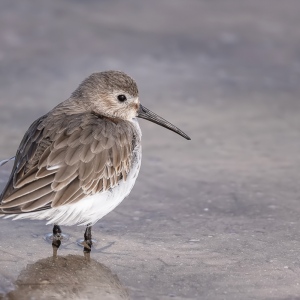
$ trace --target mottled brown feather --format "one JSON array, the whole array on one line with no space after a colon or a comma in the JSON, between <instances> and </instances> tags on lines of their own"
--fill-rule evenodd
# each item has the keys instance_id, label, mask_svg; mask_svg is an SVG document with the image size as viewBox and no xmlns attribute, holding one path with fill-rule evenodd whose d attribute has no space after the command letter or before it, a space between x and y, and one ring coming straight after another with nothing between
<instances>
[{"instance_id":1,"label":"mottled brown feather","mask_svg":"<svg viewBox=\"0 0 300 300\"><path fill-rule=\"evenodd\" d=\"M50 185L39 188L41 189L35 190L29 194L25 194L21 197L17 197L10 201L5 203L1 204L1 208L10 208L22 205L26 203L31 202L42 197L43 196L52 192L52 190L50 186L48 186Z\"/></svg>"},{"instance_id":2,"label":"mottled brown feather","mask_svg":"<svg viewBox=\"0 0 300 300\"><path fill-rule=\"evenodd\" d=\"M32 201L21 206L22 213L23 212L28 212L33 211L46 205L52 201L53 195L54 194L50 193L42 197L37 200Z\"/></svg>"},{"instance_id":3,"label":"mottled brown feather","mask_svg":"<svg viewBox=\"0 0 300 300\"><path fill-rule=\"evenodd\" d=\"M57 172L57 170L53 169L54 170L49 170L45 167L41 167L43 168L37 170L35 174L32 175L35 175L33 179L37 179L45 177ZM21 182L23 185L24 181L25 181L26 184L26 180L21 180L23 181Z\"/></svg>"},{"instance_id":4,"label":"mottled brown feather","mask_svg":"<svg viewBox=\"0 0 300 300\"><path fill-rule=\"evenodd\" d=\"M77 178L72 181L72 182L56 193L51 205L53 207L57 207L64 204L69 202L68 200L81 188L80 186L80 182L78 178Z\"/></svg>"},{"instance_id":5,"label":"mottled brown feather","mask_svg":"<svg viewBox=\"0 0 300 300\"><path fill-rule=\"evenodd\" d=\"M62 181L56 181L56 177L55 180L51 185L51 186L54 191L58 191L62 189L69 184L78 176L77 172L74 173L69 177Z\"/></svg>"},{"instance_id":6,"label":"mottled brown feather","mask_svg":"<svg viewBox=\"0 0 300 300\"><path fill-rule=\"evenodd\" d=\"M121 179L126 180L132 161L132 154L136 137L135 127L131 122L118 119L114 120L91 113L66 114L59 106L48 114L35 121L26 133L17 152L12 175L1 196L1 203L0 207L3 211L16 213L27 212L73 203L93 194L110 189L117 185ZM57 166L57 168L47 169Z\"/></svg>"},{"instance_id":7,"label":"mottled brown feather","mask_svg":"<svg viewBox=\"0 0 300 300\"><path fill-rule=\"evenodd\" d=\"M19 173L21 172L14 174L16 175L14 178L14 188L19 188L30 182L34 181L36 178L37 167L35 167L30 170L30 171L25 174L23 173L25 172Z\"/></svg>"},{"instance_id":8,"label":"mottled brown feather","mask_svg":"<svg viewBox=\"0 0 300 300\"><path fill-rule=\"evenodd\" d=\"M31 193L36 191L45 186L48 186L53 181L54 177L53 174L52 176L48 176L44 178L36 180L27 184L23 187L18 189L13 193L1 202L6 203L20 197Z\"/></svg>"},{"instance_id":9,"label":"mottled brown feather","mask_svg":"<svg viewBox=\"0 0 300 300\"><path fill-rule=\"evenodd\" d=\"M78 175L78 166L79 165L75 164L71 166L65 164L65 165L56 170L55 181L58 182L63 182L68 180L69 178L74 176L74 174Z\"/></svg>"}]
</instances>

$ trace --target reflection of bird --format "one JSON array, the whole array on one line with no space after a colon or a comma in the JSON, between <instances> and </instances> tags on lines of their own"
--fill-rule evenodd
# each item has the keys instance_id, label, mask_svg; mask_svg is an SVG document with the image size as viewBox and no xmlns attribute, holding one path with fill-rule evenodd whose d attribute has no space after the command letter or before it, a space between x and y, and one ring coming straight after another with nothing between
<instances>
[{"instance_id":1,"label":"reflection of bird","mask_svg":"<svg viewBox=\"0 0 300 300\"><path fill-rule=\"evenodd\" d=\"M1 195L0 213L7 214L15 218L46 219L50 223L65 225L87 225L85 236L86 246L85 251L89 252L91 244L91 226L117 206L130 192L134 184L140 168L141 160L141 132L136 117L144 118L167 128L190 140L186 134L176 127L144 107L139 102L137 85L131 77L115 70L93 74L83 81L68 100L61 103L48 113L38 119L30 126L23 139L16 154L14 166L8 182ZM59 248L61 229L55 224L53 231L54 235L53 246Z\"/></svg>"},{"instance_id":2,"label":"reflection of bird","mask_svg":"<svg viewBox=\"0 0 300 300\"><path fill-rule=\"evenodd\" d=\"M92 259L88 265L83 257L76 255L59 256L53 264L53 257L45 258L29 264L21 272L15 284L15 289L11 291L5 296L1 293L1 299L62 299L83 300L81 299L121 300L130 299L127 288L122 285L117 275L113 273L108 267Z\"/></svg>"}]
</instances>

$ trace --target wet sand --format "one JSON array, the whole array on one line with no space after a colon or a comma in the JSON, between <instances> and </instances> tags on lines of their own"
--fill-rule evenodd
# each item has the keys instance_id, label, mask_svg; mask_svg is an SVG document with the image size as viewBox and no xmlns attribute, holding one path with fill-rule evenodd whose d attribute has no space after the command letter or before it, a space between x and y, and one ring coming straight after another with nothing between
<instances>
[{"instance_id":1,"label":"wet sand","mask_svg":"<svg viewBox=\"0 0 300 300\"><path fill-rule=\"evenodd\" d=\"M299 263L300 241L300 186L299 182L300 150L300 59L299 2L274 0L158 1L90 1L3 0L0 5L0 159L13 156L25 131L34 120L68 97L81 81L92 72L109 69L123 70L136 79L140 89L140 100L144 105L178 126L192 137L192 141L187 141L164 129L142 120L140 122L143 132L143 164L138 180L130 196L114 211L97 223L93 229L93 236L98 242L92 252L91 273L98 276L83 277L81 285L87 288L73 289L88 268L78 256L84 256L76 241L83 237L84 227L62 227L63 231L70 236L59 251L60 257L56 267L60 269L60 262L67 261L61 281L68 283L61 293L63 299L84 299L81 292L86 292L86 299L99 299L100 292L114 300L122 297L134 299L295 299L300 295ZM27 297L60 297L51 273L55 269L49 259L53 247L43 239L45 234L51 232L52 228L39 221L13 221L0 219L0 293L5 298L18 299L18 292ZM9 165L0 168L0 189L9 175ZM44 291L30 287L40 285L46 285L46 294L36 294Z\"/></svg>"}]
</instances>

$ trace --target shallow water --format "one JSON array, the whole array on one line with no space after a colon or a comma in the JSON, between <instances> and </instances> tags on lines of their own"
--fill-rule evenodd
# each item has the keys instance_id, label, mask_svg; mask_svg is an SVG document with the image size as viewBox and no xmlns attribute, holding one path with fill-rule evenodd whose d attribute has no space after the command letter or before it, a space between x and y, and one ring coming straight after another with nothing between
<instances>
[{"instance_id":1,"label":"shallow water","mask_svg":"<svg viewBox=\"0 0 300 300\"><path fill-rule=\"evenodd\" d=\"M59 251L59 259L55 264L51 261L52 247L43 237L53 229L44 222L23 220L15 221L0 219L0 291L4 297L20 298L20 293L39 300L46 293L58 299L99 299L100 293L110 292L109 297L129 297L134 299L292 299L300 295L299 268L300 230L299 216L300 122L300 97L299 15L300 3L296 1L265 0L241 1L156 0L141 3L136 0L116 1L89 1L3 0L0 5L0 160L14 155L21 138L31 122L68 97L84 77L97 70L116 69L125 71L137 80L142 104L173 123L191 136L192 141L187 141L171 132L143 120L139 121L143 132L143 159L141 171L132 193L120 206L93 227L93 238L98 241L91 254L91 264L86 264L77 241L83 237L84 227L62 227L63 232L69 236ZM0 189L4 186L9 173L9 166L0 167Z\"/></svg>"}]
</instances>

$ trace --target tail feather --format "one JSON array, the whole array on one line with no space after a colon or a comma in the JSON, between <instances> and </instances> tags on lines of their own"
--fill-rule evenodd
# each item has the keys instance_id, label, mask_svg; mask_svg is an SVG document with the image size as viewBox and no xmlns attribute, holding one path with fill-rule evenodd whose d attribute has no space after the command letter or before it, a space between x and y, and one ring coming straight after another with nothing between
<instances>
[{"instance_id":1,"label":"tail feather","mask_svg":"<svg viewBox=\"0 0 300 300\"><path fill-rule=\"evenodd\" d=\"M0 168L2 166L8 162L15 159L15 155L14 157L11 157L11 158L0 161Z\"/></svg>"}]
</instances>

